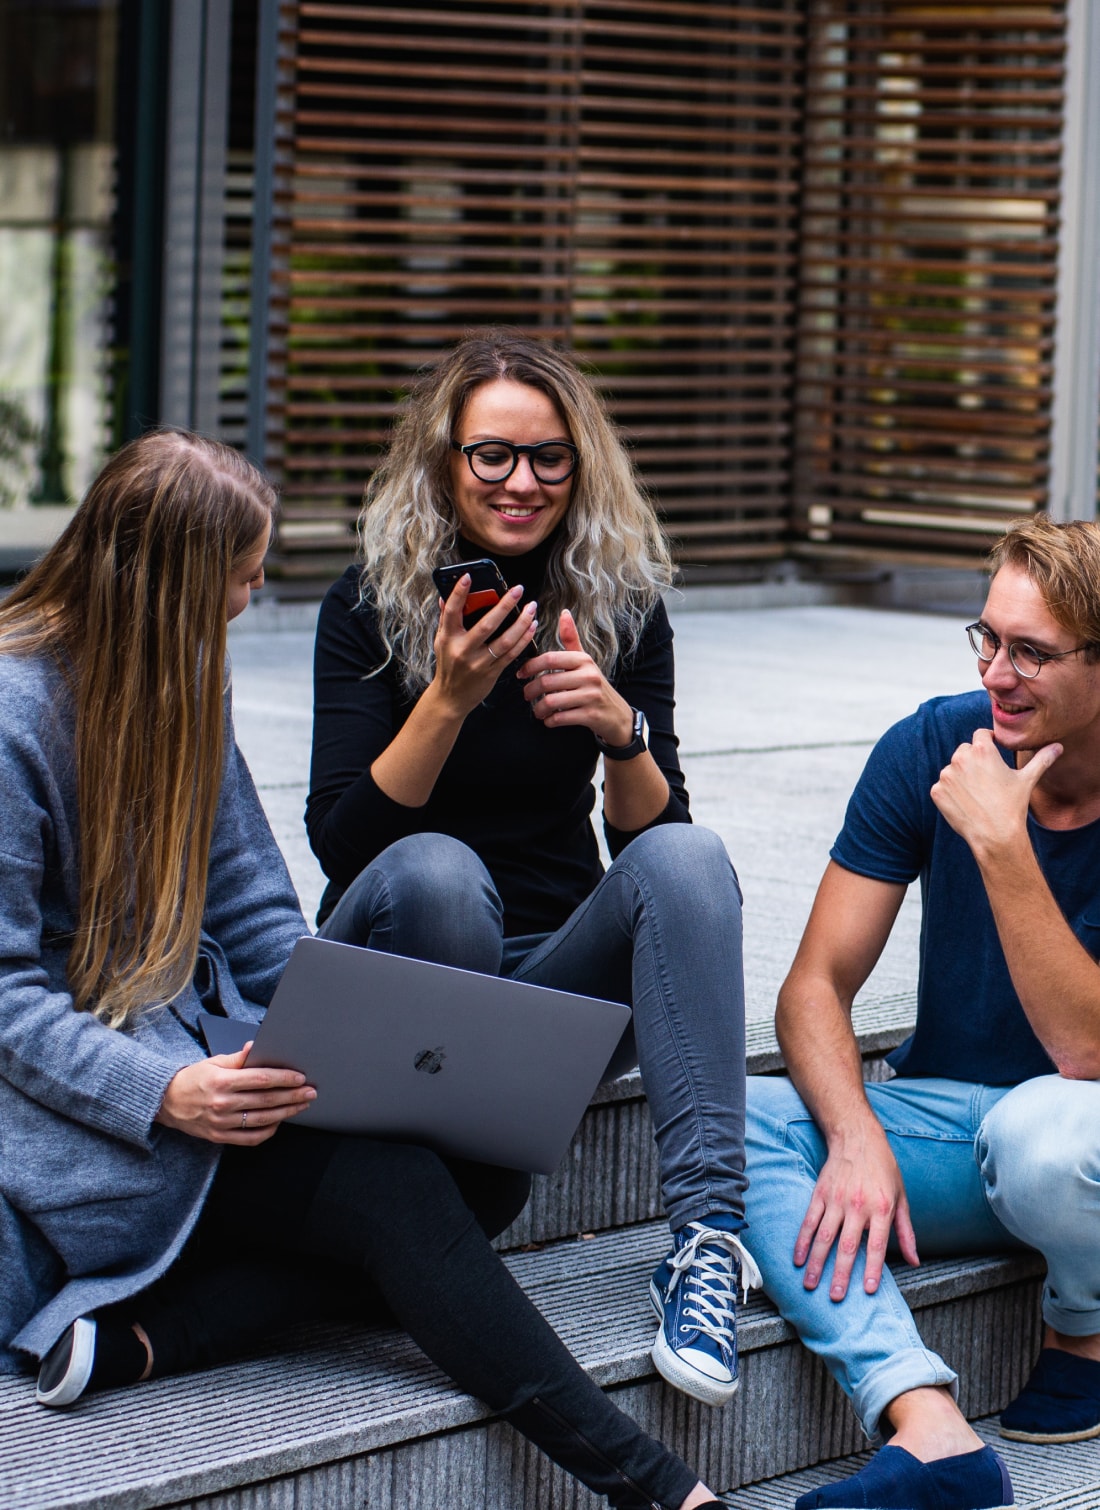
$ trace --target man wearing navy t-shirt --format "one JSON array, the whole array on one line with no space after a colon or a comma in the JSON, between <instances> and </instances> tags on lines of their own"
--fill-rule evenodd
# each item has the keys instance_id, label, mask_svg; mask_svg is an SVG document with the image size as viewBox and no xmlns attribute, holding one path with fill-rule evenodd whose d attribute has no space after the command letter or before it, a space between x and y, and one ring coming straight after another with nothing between
<instances>
[{"instance_id":1,"label":"man wearing navy t-shirt","mask_svg":"<svg viewBox=\"0 0 1100 1510\"><path fill-rule=\"evenodd\" d=\"M1100 947L1100 524L1055 524L1039 516L1008 533L991 554L992 578L982 618L967 630L979 662L983 692L935 699L889 730L874 750L852 797L797 955L779 996L776 1027L791 1078L749 1081L749 1242L770 1297L847 1391L868 1435L890 1441L855 1478L804 1494L795 1507L864 1506L965 1510L1013 1503L1004 1463L972 1431L955 1405L957 1376L923 1341L884 1261L888 1246L906 1260L1028 1245L1046 1258L1043 1349L1025 1389L1001 1417L1002 1434L1029 1442L1065 1442L1100 1435ZM913 1036L891 1056L895 1080L865 1086L850 1006L884 948L908 883L920 876L923 902L917 1022Z\"/></svg>"}]
</instances>

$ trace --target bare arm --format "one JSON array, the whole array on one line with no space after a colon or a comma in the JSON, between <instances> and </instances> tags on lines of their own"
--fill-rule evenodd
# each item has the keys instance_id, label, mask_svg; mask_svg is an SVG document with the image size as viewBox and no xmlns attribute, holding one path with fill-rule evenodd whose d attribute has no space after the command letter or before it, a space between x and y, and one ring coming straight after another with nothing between
<instances>
[{"instance_id":1,"label":"bare arm","mask_svg":"<svg viewBox=\"0 0 1100 1510\"><path fill-rule=\"evenodd\" d=\"M470 589L469 573L455 587L443 607L435 640L436 674L389 745L371 765L371 774L378 787L391 799L407 807L422 807L429 799L467 715L490 693L502 671L524 651L537 629L536 606L532 601L520 614L518 621L488 646L489 639L522 597L522 586L515 587L470 629L463 628L462 610Z\"/></svg>"},{"instance_id":2,"label":"bare arm","mask_svg":"<svg viewBox=\"0 0 1100 1510\"><path fill-rule=\"evenodd\" d=\"M842 1300L864 1232L868 1234L864 1287L869 1294L878 1288L891 1227L895 1228L903 1256L912 1264L919 1263L902 1178L882 1128L871 1110L864 1091L861 1058L850 1018L853 1000L884 948L906 890L903 885L868 879L829 862L794 962L780 991L776 1017L777 1035L792 1079L824 1137L829 1150L795 1244L794 1263L806 1266L805 1287L816 1288L832 1247L838 1249L829 1297Z\"/></svg>"},{"instance_id":3,"label":"bare arm","mask_svg":"<svg viewBox=\"0 0 1100 1510\"><path fill-rule=\"evenodd\" d=\"M933 801L948 822L968 844L981 873L1013 984L1032 1028L1062 1076L1084 1079L1100 1079L1100 969L1072 932L1040 869L1027 829L1028 809L1035 789L1062 752L1059 745L1045 746L1019 771L1006 765L989 730L979 729L972 742L961 745L931 791Z\"/></svg>"},{"instance_id":4,"label":"bare arm","mask_svg":"<svg viewBox=\"0 0 1100 1510\"><path fill-rule=\"evenodd\" d=\"M608 822L616 828L626 831L644 828L663 812L669 800L669 784L649 750L628 761L604 760L604 813Z\"/></svg>"}]
</instances>

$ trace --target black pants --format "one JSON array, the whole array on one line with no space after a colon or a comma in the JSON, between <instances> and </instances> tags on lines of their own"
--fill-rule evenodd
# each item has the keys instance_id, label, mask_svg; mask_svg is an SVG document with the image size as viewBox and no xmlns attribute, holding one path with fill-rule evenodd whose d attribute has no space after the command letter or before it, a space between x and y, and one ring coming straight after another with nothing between
<instances>
[{"instance_id":1,"label":"black pants","mask_svg":"<svg viewBox=\"0 0 1100 1510\"><path fill-rule=\"evenodd\" d=\"M117 1310L150 1334L158 1376L234 1357L246 1345L289 1323L339 1315L360 1320L389 1320L404 1329L433 1361L461 1387L499 1413L566 1469L623 1510L679 1505L698 1480L685 1464L618 1410L588 1377L509 1273L488 1240L517 1215L527 1197L527 1176L441 1158L422 1147L287 1127L256 1149L226 1149L202 1216L179 1264L153 1288Z\"/></svg>"}]
</instances>

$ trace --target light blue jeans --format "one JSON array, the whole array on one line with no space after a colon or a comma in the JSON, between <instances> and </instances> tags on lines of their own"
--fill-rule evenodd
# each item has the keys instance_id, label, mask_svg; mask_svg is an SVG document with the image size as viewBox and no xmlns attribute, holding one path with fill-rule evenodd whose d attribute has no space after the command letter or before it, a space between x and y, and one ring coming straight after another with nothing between
<instances>
[{"instance_id":1,"label":"light blue jeans","mask_svg":"<svg viewBox=\"0 0 1100 1510\"><path fill-rule=\"evenodd\" d=\"M484 864L471 849L449 836L430 833L408 837L387 848L356 878L320 931L324 937L632 1005L633 1020L604 1076L612 1079L638 1063L650 1107L659 1155L663 1203L673 1231L702 1216L722 1212L744 1220L744 1005L740 890L726 851L715 833L692 825L665 824L646 831L628 845L584 902L555 933L503 940L501 902Z\"/></svg>"},{"instance_id":2,"label":"light blue jeans","mask_svg":"<svg viewBox=\"0 0 1100 1510\"><path fill-rule=\"evenodd\" d=\"M865 1087L870 1103L886 1132L904 1180L919 1251L923 1259L1027 1246L1040 1250L1049 1266L1043 1301L1043 1320L1062 1333L1085 1336L1100 1332L1100 1082L1071 1081L1052 1074L1010 1088L938 1079L901 1079ZM850 1399L868 1437L877 1438L881 1413L900 1393L924 1385L945 1385L957 1392L957 1375L924 1345L894 1279L886 1269L874 1296L863 1292L865 1246L856 1258L846 1298L838 1303L828 1298L835 1254L826 1265L816 1290L807 1291L792 1259L795 1240L826 1154L825 1141L791 1083L783 1078L750 1077L747 1097L748 1245L763 1274L765 1290L808 1348L819 1354Z\"/></svg>"}]
</instances>

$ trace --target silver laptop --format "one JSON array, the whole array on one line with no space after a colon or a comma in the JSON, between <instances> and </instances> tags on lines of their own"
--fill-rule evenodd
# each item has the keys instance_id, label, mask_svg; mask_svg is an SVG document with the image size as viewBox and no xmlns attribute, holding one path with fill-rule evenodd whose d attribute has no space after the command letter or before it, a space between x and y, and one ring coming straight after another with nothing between
<instances>
[{"instance_id":1,"label":"silver laptop","mask_svg":"<svg viewBox=\"0 0 1100 1510\"><path fill-rule=\"evenodd\" d=\"M296 1068L317 1088L317 1100L294 1120L297 1125L425 1143L444 1153L544 1174L556 1168L631 1017L627 1006L306 936L298 941L261 1025L201 1013L200 1025L212 1053L234 1052L254 1036L248 1064Z\"/></svg>"}]
</instances>

